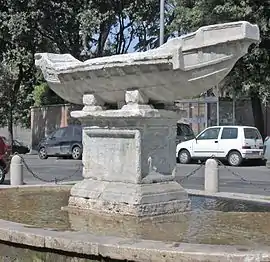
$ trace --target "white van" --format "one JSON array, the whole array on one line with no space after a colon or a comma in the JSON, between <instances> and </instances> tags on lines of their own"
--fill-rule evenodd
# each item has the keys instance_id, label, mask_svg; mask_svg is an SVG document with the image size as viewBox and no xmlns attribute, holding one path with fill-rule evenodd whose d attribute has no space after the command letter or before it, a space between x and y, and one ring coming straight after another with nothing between
<instances>
[{"instance_id":1,"label":"white van","mask_svg":"<svg viewBox=\"0 0 270 262\"><path fill-rule=\"evenodd\" d=\"M176 156L178 161L183 164L187 164L193 159L206 159L213 156L222 159L227 159L230 165L235 166L239 166L243 160L256 159L260 160L263 159L263 142L262 137L257 128L249 126L213 126L206 129L200 133L194 139L180 143L176 146Z\"/></svg>"}]
</instances>

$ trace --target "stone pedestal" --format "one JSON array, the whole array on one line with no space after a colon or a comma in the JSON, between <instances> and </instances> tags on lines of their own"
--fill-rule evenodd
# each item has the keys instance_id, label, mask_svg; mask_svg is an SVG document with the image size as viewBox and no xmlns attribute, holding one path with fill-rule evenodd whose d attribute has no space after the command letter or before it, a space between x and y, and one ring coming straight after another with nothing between
<instances>
[{"instance_id":1,"label":"stone pedestal","mask_svg":"<svg viewBox=\"0 0 270 262\"><path fill-rule=\"evenodd\" d=\"M88 101L82 111L72 112L72 116L79 118L84 126L83 133L83 174L84 180L73 186L68 207L95 210L95 212L116 213L141 217L181 212L190 209L190 201L186 192L174 179L175 165L175 143L177 115L173 112L155 109L151 106L146 104L148 100L140 91L126 91L126 104L119 110L104 110L103 105L99 98L90 95L84 95L93 97L89 98L84 97L83 101Z\"/></svg>"}]
</instances>

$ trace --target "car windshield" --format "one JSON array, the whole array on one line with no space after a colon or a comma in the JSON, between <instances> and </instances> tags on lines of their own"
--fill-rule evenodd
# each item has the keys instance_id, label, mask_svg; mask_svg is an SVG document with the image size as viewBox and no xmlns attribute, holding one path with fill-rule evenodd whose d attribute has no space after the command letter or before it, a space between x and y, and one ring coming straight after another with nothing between
<instances>
[{"instance_id":1,"label":"car windshield","mask_svg":"<svg viewBox=\"0 0 270 262\"><path fill-rule=\"evenodd\" d=\"M7 141L6 137L2 137L4 136L1 137L4 143L7 144L8 144L8 139Z\"/></svg>"},{"instance_id":2,"label":"car windshield","mask_svg":"<svg viewBox=\"0 0 270 262\"><path fill-rule=\"evenodd\" d=\"M22 146L24 145L20 142L16 140L14 140L13 143L14 145L18 146Z\"/></svg>"},{"instance_id":3,"label":"car windshield","mask_svg":"<svg viewBox=\"0 0 270 262\"><path fill-rule=\"evenodd\" d=\"M177 127L177 135L180 136L194 136L194 134L190 126L186 124L179 124L178 122Z\"/></svg>"}]
</instances>

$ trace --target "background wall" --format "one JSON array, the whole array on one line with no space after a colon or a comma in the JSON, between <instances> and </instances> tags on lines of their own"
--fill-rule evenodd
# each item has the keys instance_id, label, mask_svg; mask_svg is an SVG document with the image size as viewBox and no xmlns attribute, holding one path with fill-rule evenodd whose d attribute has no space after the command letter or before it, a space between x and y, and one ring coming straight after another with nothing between
<instances>
[{"instance_id":1,"label":"background wall","mask_svg":"<svg viewBox=\"0 0 270 262\"><path fill-rule=\"evenodd\" d=\"M61 104L63 105L54 105L43 107L31 107L31 129L26 129L19 126L14 126L14 138L33 148L35 150L40 140L58 128L66 126L69 124L79 124L78 120L71 117L70 112L74 110L81 110L83 106L79 105ZM195 133L198 133L208 126L212 126L217 124L218 117L217 116L217 106L216 99L204 100L206 99L197 99L195 100L180 100L176 102L174 106L166 106L165 109L173 110L177 112L179 116L179 119L189 123L192 127ZM243 99L235 101L235 107L233 110L233 103L231 100L219 101L219 125L232 125L234 121L236 125L254 125L251 103L249 99ZM268 119L270 115L270 107L269 105L264 108L265 129L267 135L270 135L270 122ZM8 137L8 133L7 128L0 128L0 135Z\"/></svg>"}]
</instances>

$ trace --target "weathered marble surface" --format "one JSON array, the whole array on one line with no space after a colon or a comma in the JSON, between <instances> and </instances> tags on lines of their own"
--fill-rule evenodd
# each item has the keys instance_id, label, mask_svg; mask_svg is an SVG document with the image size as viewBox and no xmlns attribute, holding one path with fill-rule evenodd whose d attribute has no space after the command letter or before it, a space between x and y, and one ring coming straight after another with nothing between
<instances>
[{"instance_id":1,"label":"weathered marble surface","mask_svg":"<svg viewBox=\"0 0 270 262\"><path fill-rule=\"evenodd\" d=\"M62 55L45 53L36 55L36 65L41 68L45 78L53 90L65 100L75 103L84 103L84 108L80 111L71 112L72 116L79 119L84 127L83 134L83 161L84 167L83 174L84 180L78 183L72 188L69 203L70 208L87 209L108 213L117 213L140 217L161 215L182 212L190 209L190 201L187 194L180 184L174 181L175 163L175 144L177 115L173 112L155 109L152 105L158 102L166 104L174 101L178 98L198 94L219 83L229 72L237 60L244 55L251 44L259 41L259 31L258 27L247 22L236 22L202 27L193 33L173 39L156 49L145 52L98 58L81 62L67 54ZM120 110L108 110L108 104L122 105Z\"/></svg>"},{"instance_id":2,"label":"weathered marble surface","mask_svg":"<svg viewBox=\"0 0 270 262\"><path fill-rule=\"evenodd\" d=\"M187 35L172 39L160 47L149 51L91 59L84 62L81 62L68 54L58 55L60 54L42 53L36 54L36 64L42 71L51 88L60 96L66 100L73 103L82 104L83 95L87 93L98 94L99 98L105 102L115 104L124 101L125 91L129 89L141 89L152 102L162 102L166 103L175 101L177 99L196 95L217 84L229 73L237 60L247 53L247 49L251 44L259 41L259 31L258 27L247 22L234 22L232 23L220 24L202 27L195 32Z\"/></svg>"},{"instance_id":3,"label":"weathered marble surface","mask_svg":"<svg viewBox=\"0 0 270 262\"><path fill-rule=\"evenodd\" d=\"M175 152L176 124L177 116L174 112L154 109L151 105L147 105L148 100L142 92L138 90L126 91L125 97L126 103L120 110L96 110L103 105L97 103L98 99L94 99L95 95L87 95L87 103L81 111L72 112L72 116L78 118L84 126L83 133L83 174L84 180L72 187L69 203L70 208L88 209L108 213L116 213L141 217L146 216L151 216L182 212L190 209L190 201L187 194L180 184L174 181L175 163L176 165Z\"/></svg>"}]
</instances>

